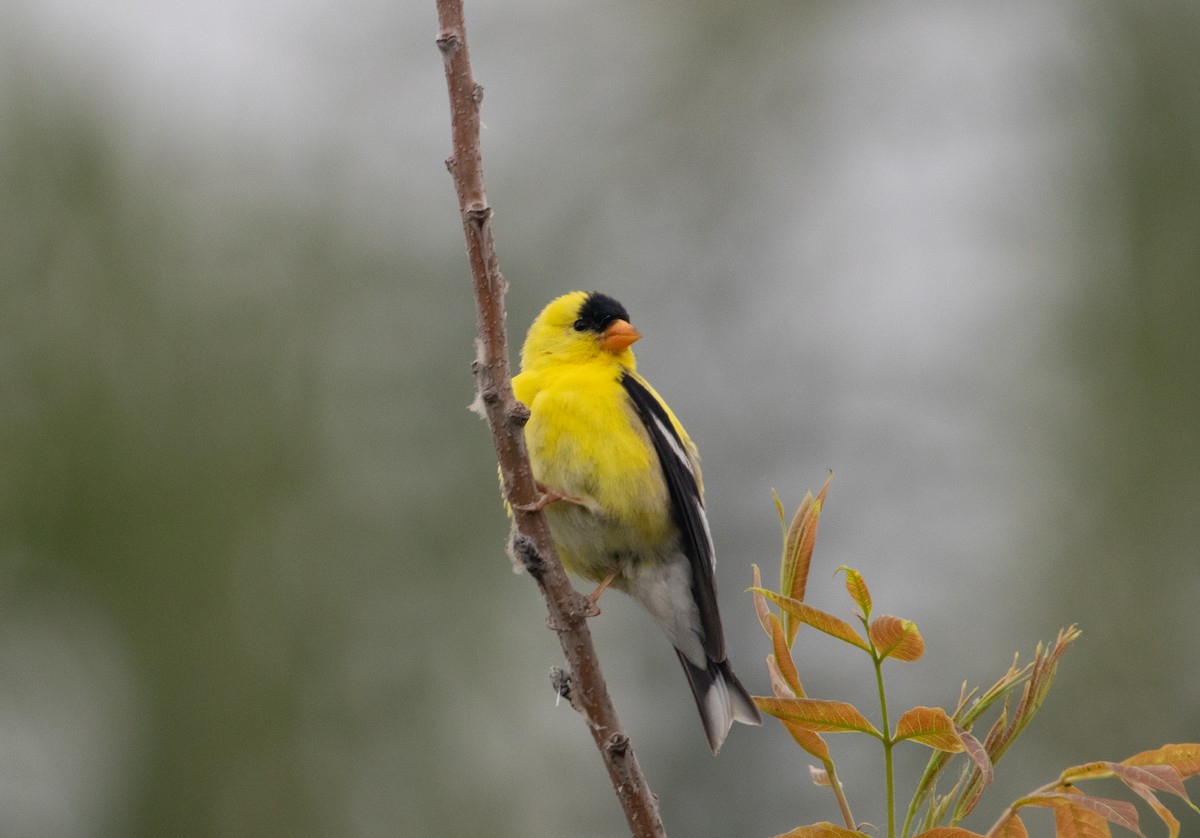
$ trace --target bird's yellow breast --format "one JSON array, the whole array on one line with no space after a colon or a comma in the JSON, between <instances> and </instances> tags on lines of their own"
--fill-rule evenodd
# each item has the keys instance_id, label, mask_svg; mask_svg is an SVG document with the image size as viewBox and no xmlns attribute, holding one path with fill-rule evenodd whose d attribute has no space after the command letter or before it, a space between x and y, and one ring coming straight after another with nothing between
<instances>
[{"instance_id":1,"label":"bird's yellow breast","mask_svg":"<svg viewBox=\"0 0 1200 838\"><path fill-rule=\"evenodd\" d=\"M546 507L547 518L565 564L576 573L595 578L604 577L621 557L653 562L673 549L677 536L669 508L669 496L657 455L619 380L621 369L612 364L594 363L555 367L523 372L513 380L514 395L529 407L531 415L524 432L535 479L548 487L588 502L586 506L564 500Z\"/></svg>"}]
</instances>

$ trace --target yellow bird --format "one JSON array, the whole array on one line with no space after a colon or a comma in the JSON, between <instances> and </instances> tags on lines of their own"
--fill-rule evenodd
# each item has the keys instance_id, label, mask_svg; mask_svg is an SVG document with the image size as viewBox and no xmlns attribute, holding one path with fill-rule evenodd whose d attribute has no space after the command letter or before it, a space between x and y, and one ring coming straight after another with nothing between
<instances>
[{"instance_id":1,"label":"yellow bird","mask_svg":"<svg viewBox=\"0 0 1200 838\"><path fill-rule=\"evenodd\" d=\"M565 568L600 585L588 598L594 603L608 585L628 593L650 613L673 645L684 668L712 751L718 752L733 722L761 725L759 712L727 662L714 582L715 555L704 506L702 479L696 447L669 407L638 372L631 345L641 337L621 303L599 292L572 292L551 301L533 322L521 353L521 372L512 381L515 396L531 410L524 433L534 476L543 492L540 502Z\"/></svg>"}]
</instances>

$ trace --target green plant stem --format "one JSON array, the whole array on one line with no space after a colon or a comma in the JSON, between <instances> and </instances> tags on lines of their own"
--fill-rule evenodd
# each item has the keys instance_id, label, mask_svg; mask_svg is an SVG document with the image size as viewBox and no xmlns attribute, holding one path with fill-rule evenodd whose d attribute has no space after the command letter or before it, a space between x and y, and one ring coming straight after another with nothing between
<instances>
[{"instance_id":1,"label":"green plant stem","mask_svg":"<svg viewBox=\"0 0 1200 838\"><path fill-rule=\"evenodd\" d=\"M888 826L888 838L895 838L894 774L893 767L893 748L895 743L892 738L888 715L886 695L882 667L882 661L872 642L870 652L875 668L881 710L882 738L884 752L886 787L886 799Z\"/></svg>"}]
</instances>

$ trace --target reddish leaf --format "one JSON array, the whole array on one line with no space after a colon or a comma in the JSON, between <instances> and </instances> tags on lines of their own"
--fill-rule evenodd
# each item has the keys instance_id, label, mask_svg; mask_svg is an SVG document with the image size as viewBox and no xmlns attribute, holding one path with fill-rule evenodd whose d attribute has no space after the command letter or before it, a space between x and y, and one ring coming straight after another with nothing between
<instances>
[{"instance_id":1,"label":"reddish leaf","mask_svg":"<svg viewBox=\"0 0 1200 838\"><path fill-rule=\"evenodd\" d=\"M825 483L815 499L807 494L790 527L785 544L781 592L794 600L803 601L816 537L818 521L833 474L831 471ZM789 647L793 641L799 626L794 620L785 619Z\"/></svg>"},{"instance_id":2,"label":"reddish leaf","mask_svg":"<svg viewBox=\"0 0 1200 838\"><path fill-rule=\"evenodd\" d=\"M1139 835L1143 835L1138 824L1138 814L1135 806L1125 801L1090 796L1072 787L1072 791L1054 792L1029 796L1019 801L1022 805L1051 806L1055 808L1056 825L1062 817L1065 823L1074 825L1082 829L1096 829L1093 825L1097 819L1111 822ZM1063 832L1060 824L1059 836L1076 836L1109 835L1107 824L1102 823L1104 832Z\"/></svg>"},{"instance_id":3,"label":"reddish leaf","mask_svg":"<svg viewBox=\"0 0 1200 838\"><path fill-rule=\"evenodd\" d=\"M1071 797L1073 806L1086 808L1113 823L1139 835L1143 835L1139 827L1137 810L1134 805L1125 801L1097 797L1084 794Z\"/></svg>"},{"instance_id":4,"label":"reddish leaf","mask_svg":"<svg viewBox=\"0 0 1200 838\"><path fill-rule=\"evenodd\" d=\"M797 697L805 697L805 693L784 635L784 629L780 620L772 613L769 618L774 657L778 668L781 675Z\"/></svg>"},{"instance_id":5,"label":"reddish leaf","mask_svg":"<svg viewBox=\"0 0 1200 838\"><path fill-rule=\"evenodd\" d=\"M1088 809L1064 801L1053 805L1056 831L1056 838L1111 838L1111 832L1105 817Z\"/></svg>"},{"instance_id":6,"label":"reddish leaf","mask_svg":"<svg viewBox=\"0 0 1200 838\"><path fill-rule=\"evenodd\" d=\"M971 795L965 800L961 815L963 816L972 811L977 804L984 790L992 781L994 777L994 769L993 764L984 746L970 733L959 726L955 724L955 730L963 744L967 756L974 764L978 773L978 779L974 781Z\"/></svg>"},{"instance_id":7,"label":"reddish leaf","mask_svg":"<svg viewBox=\"0 0 1200 838\"><path fill-rule=\"evenodd\" d=\"M1126 784L1138 783L1152 789L1169 792L1178 796L1191 804L1178 769L1171 765L1156 765L1134 766L1115 762L1112 766L1114 774Z\"/></svg>"},{"instance_id":8,"label":"reddish leaf","mask_svg":"<svg viewBox=\"0 0 1200 838\"><path fill-rule=\"evenodd\" d=\"M938 750L955 753L965 750L965 746L960 737L953 722L944 709L935 707L915 707L905 712L897 723L894 739L898 741L905 740L915 741Z\"/></svg>"},{"instance_id":9,"label":"reddish leaf","mask_svg":"<svg viewBox=\"0 0 1200 838\"><path fill-rule=\"evenodd\" d=\"M1179 823L1173 814L1163 805L1154 792L1163 791L1177 795L1196 811L1196 807L1189 798L1178 769L1174 765L1150 763L1143 765L1100 761L1065 769L1059 781L1064 784L1073 784L1083 779L1092 779L1115 777L1148 802L1157 815L1163 820L1173 838L1178 834Z\"/></svg>"},{"instance_id":10,"label":"reddish leaf","mask_svg":"<svg viewBox=\"0 0 1200 838\"><path fill-rule=\"evenodd\" d=\"M785 534L783 551L781 559L781 571L780 584L781 592L787 595L794 592L800 594L794 598L802 600L806 589L807 569L801 569L801 578L796 580L798 553L801 532L814 500L812 492L806 492Z\"/></svg>"},{"instance_id":11,"label":"reddish leaf","mask_svg":"<svg viewBox=\"0 0 1200 838\"><path fill-rule=\"evenodd\" d=\"M813 756L822 760L827 760L831 758L831 753L826 742L818 733L806 728L795 722L780 719L781 723L800 747Z\"/></svg>"},{"instance_id":12,"label":"reddish leaf","mask_svg":"<svg viewBox=\"0 0 1200 838\"><path fill-rule=\"evenodd\" d=\"M989 834L989 838L1028 838L1028 832L1023 822L1016 813L1011 813L1007 818L997 825Z\"/></svg>"},{"instance_id":13,"label":"reddish leaf","mask_svg":"<svg viewBox=\"0 0 1200 838\"><path fill-rule=\"evenodd\" d=\"M1059 660L1070 645L1082 634L1074 625L1066 629L1061 629L1053 646L1048 649L1039 644L1036 651L1029 678L1024 688L1013 719L1014 726L1006 736L1010 743L1037 713L1045 699L1055 675Z\"/></svg>"},{"instance_id":14,"label":"reddish leaf","mask_svg":"<svg viewBox=\"0 0 1200 838\"><path fill-rule=\"evenodd\" d=\"M872 602L868 587L859 571L844 565L838 569L846 573L846 588L852 600L858 605L861 615L865 618L871 616Z\"/></svg>"},{"instance_id":15,"label":"reddish leaf","mask_svg":"<svg viewBox=\"0 0 1200 838\"><path fill-rule=\"evenodd\" d=\"M1169 744L1156 749L1143 752L1122 761L1126 765L1142 766L1151 765L1169 765L1175 768L1184 780L1200 773L1200 744L1192 743Z\"/></svg>"},{"instance_id":16,"label":"reddish leaf","mask_svg":"<svg viewBox=\"0 0 1200 838\"><path fill-rule=\"evenodd\" d=\"M754 696L754 701L761 711L782 720L792 722L807 730L818 732L863 732L881 738L879 731L850 703L807 698L785 699Z\"/></svg>"},{"instance_id":17,"label":"reddish leaf","mask_svg":"<svg viewBox=\"0 0 1200 838\"><path fill-rule=\"evenodd\" d=\"M1128 785L1137 783L1150 788L1175 794L1190 803L1183 781L1178 770L1173 765L1163 764L1152 764L1140 765L1103 761L1099 761L1066 769L1060 777L1060 781L1065 784L1073 784L1083 779L1093 779L1111 777L1117 777Z\"/></svg>"},{"instance_id":18,"label":"reddish leaf","mask_svg":"<svg viewBox=\"0 0 1200 838\"><path fill-rule=\"evenodd\" d=\"M871 838L865 833L847 829L828 822L823 822L807 826L800 827L774 838Z\"/></svg>"},{"instance_id":19,"label":"reddish leaf","mask_svg":"<svg viewBox=\"0 0 1200 838\"><path fill-rule=\"evenodd\" d=\"M1167 827L1169 832L1169 838L1178 838L1181 825L1179 821L1174 815L1161 801L1150 788L1136 782L1126 782L1129 787L1146 801Z\"/></svg>"},{"instance_id":20,"label":"reddish leaf","mask_svg":"<svg viewBox=\"0 0 1200 838\"><path fill-rule=\"evenodd\" d=\"M780 606L786 613L807 624L821 631L865 650L869 649L867 643L850 624L832 615L794 599L763 589L755 589ZM793 630L788 639L788 646L794 638Z\"/></svg>"},{"instance_id":21,"label":"reddish leaf","mask_svg":"<svg viewBox=\"0 0 1200 838\"><path fill-rule=\"evenodd\" d=\"M990 757L994 757L996 752L997 746L1007 729L1008 709L1008 701L1006 699L1000 713L985 738L984 742L984 746Z\"/></svg>"},{"instance_id":22,"label":"reddish leaf","mask_svg":"<svg viewBox=\"0 0 1200 838\"><path fill-rule=\"evenodd\" d=\"M1171 765L1157 765L1153 764L1138 766L1113 763L1112 767L1115 775L1147 802L1167 827L1171 838L1178 836L1181 824L1174 815L1158 798L1154 791L1164 791L1175 794L1184 800L1194 811L1200 811L1188 796L1178 769Z\"/></svg>"},{"instance_id":23,"label":"reddish leaf","mask_svg":"<svg viewBox=\"0 0 1200 838\"><path fill-rule=\"evenodd\" d=\"M881 658L891 657L903 661L910 662L918 659L924 654L925 644L913 622L890 615L883 615L872 621L869 630L870 638Z\"/></svg>"},{"instance_id":24,"label":"reddish leaf","mask_svg":"<svg viewBox=\"0 0 1200 838\"><path fill-rule=\"evenodd\" d=\"M767 655L765 659L772 688L774 695L779 698L796 698L797 696L780 673L779 668L774 655Z\"/></svg>"}]
</instances>

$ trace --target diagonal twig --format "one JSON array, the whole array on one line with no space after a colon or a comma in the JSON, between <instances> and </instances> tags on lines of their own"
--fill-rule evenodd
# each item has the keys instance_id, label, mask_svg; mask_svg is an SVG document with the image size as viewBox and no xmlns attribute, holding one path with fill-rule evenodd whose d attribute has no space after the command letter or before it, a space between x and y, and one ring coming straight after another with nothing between
<instances>
[{"instance_id":1,"label":"diagonal twig","mask_svg":"<svg viewBox=\"0 0 1200 838\"><path fill-rule=\"evenodd\" d=\"M607 690L586 622L587 602L572 588L557 556L542 512L521 511L536 499L536 489L524 444L523 429L529 411L514 398L510 383L504 309L505 281L499 270L491 224L492 212L483 189L479 111L483 89L474 81L467 45L462 0L436 0L439 24L437 44L443 56L450 101L453 153L447 161L457 192L477 304L478 344L474 370L480 401L493 437L508 500L514 511L513 552L534 577L548 606L548 625L557 632L570 673L557 673L554 686L585 718L635 838L666 838L656 799L645 780L632 747L621 726Z\"/></svg>"}]
</instances>

